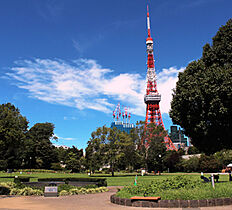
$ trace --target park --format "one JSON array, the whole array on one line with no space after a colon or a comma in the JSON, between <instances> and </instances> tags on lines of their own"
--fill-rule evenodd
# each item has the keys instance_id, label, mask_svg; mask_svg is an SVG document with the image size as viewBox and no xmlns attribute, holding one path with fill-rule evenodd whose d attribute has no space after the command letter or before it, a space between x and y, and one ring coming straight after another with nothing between
<instances>
[{"instance_id":1,"label":"park","mask_svg":"<svg viewBox=\"0 0 232 210\"><path fill-rule=\"evenodd\" d=\"M215 31L211 43L204 43L201 57L190 62L183 71L178 72L178 79L172 92L169 114L172 123L183 129L183 135L190 139L188 147L177 147L172 141L172 137L164 126L164 118L161 112L161 95L159 89L153 50L153 41L150 20L150 12L147 5L147 29L146 46L147 60L146 64L147 72L145 84L146 90L143 98L146 112L129 131L122 131L115 127L109 128L102 120L91 132L85 148L74 146L61 146L56 144L61 139L73 141L73 138L59 137L56 133L56 124L52 122L29 122L30 116L23 116L26 108L18 106L13 99L0 104L0 209L77 209L81 210L88 209L97 210L153 208L168 209L192 208L205 210L218 209L228 210L232 208L232 88L232 19L228 20ZM22 67L13 67L14 71L21 71L15 79L28 70ZM100 106L95 106L95 111L109 104L107 100L103 99ZM29 70L34 72L32 61L24 61L30 66ZM89 65L100 68L95 62L91 61ZM33 79L35 75L26 74L28 78ZM99 78L99 72L95 72L94 77ZM112 72L101 68L100 72ZM68 89L64 84L60 89ZM71 106L67 101L61 103ZM57 61L48 66L57 65ZM66 121L72 118L62 117ZM26 79L18 79L23 83ZM85 120L79 119L83 125ZM44 66L48 60L42 62ZM82 105L88 103L83 100ZM90 131L90 122L87 126ZM109 109L103 108L107 113ZM85 114L80 114L84 119ZM38 58L35 62L41 62ZM7 73L9 77L13 73ZM39 69L37 63L35 68ZM64 65L69 69L69 65ZM24 87L20 82L20 87ZM84 72L79 71L80 75ZM82 62L86 62L83 58Z\"/></svg>"}]
</instances>

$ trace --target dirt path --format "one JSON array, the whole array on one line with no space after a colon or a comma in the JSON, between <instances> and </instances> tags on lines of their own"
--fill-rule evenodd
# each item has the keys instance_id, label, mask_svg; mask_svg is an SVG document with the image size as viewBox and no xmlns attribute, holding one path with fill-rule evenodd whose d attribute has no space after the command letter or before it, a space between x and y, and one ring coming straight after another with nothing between
<instances>
[{"instance_id":1,"label":"dirt path","mask_svg":"<svg viewBox=\"0 0 232 210\"><path fill-rule=\"evenodd\" d=\"M109 192L94 194L82 195L64 196L55 198L39 197L27 196L29 197L0 197L0 210L117 210L142 210L140 209L147 210L155 209L153 208L147 208L129 207L117 205L110 202L110 196L117 191L117 187L109 187ZM232 206L225 206L221 207L192 208L192 210L212 210L210 209L217 210L231 210ZM170 210L181 210L181 208L173 208ZM157 210L165 210L165 208L155 208ZM191 210L191 208L189 208L185 210Z\"/></svg>"}]
</instances>

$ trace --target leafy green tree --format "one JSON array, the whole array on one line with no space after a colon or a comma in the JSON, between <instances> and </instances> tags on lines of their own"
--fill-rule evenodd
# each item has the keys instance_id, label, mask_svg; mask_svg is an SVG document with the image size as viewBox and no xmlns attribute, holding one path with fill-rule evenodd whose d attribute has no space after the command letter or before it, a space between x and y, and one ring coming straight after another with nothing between
<instances>
[{"instance_id":1,"label":"leafy green tree","mask_svg":"<svg viewBox=\"0 0 232 210\"><path fill-rule=\"evenodd\" d=\"M171 107L170 116L175 124L179 125L184 129L187 136L191 137L193 145L201 151L207 154L211 154L222 149L227 149L232 148L232 131L232 111L231 107L232 101L232 25L232 19L230 19L225 26L222 26L217 33L213 40L212 46L206 44L203 49L203 55L200 60L191 62L183 72L178 75L178 79L173 95L173 99L171 103Z\"/></svg>"},{"instance_id":2,"label":"leafy green tree","mask_svg":"<svg viewBox=\"0 0 232 210\"><path fill-rule=\"evenodd\" d=\"M186 160L187 159L182 159L180 165L180 169L181 167L182 171L187 172L198 172L200 171L199 166L199 157L190 157L190 158Z\"/></svg>"},{"instance_id":3,"label":"leafy green tree","mask_svg":"<svg viewBox=\"0 0 232 210\"><path fill-rule=\"evenodd\" d=\"M58 161L58 156L57 151L50 141L54 136L54 125L51 123L45 122L47 123L38 123L31 127L27 134L27 140L25 144L26 144L27 152L25 157L25 161L27 161L26 165L33 168L45 168L49 169L51 165L51 163L57 163Z\"/></svg>"},{"instance_id":4,"label":"leafy green tree","mask_svg":"<svg viewBox=\"0 0 232 210\"><path fill-rule=\"evenodd\" d=\"M169 169L169 172L176 172L181 170L180 167L181 157L181 153L177 152L179 151L171 150L173 151L167 151L167 153L165 157L164 158L164 164L167 169Z\"/></svg>"},{"instance_id":5,"label":"leafy green tree","mask_svg":"<svg viewBox=\"0 0 232 210\"><path fill-rule=\"evenodd\" d=\"M91 133L91 137L87 144L88 144L86 150L86 166L90 171L90 173L95 171L102 167L104 163L103 158L104 160L104 143L106 140L108 133L108 128L104 126L100 128L97 128L97 130Z\"/></svg>"},{"instance_id":6,"label":"leafy green tree","mask_svg":"<svg viewBox=\"0 0 232 210\"><path fill-rule=\"evenodd\" d=\"M149 124L147 127L147 134L149 138L149 146L147 150L146 162L148 171L162 171L164 168L164 163L163 161L166 154L166 147L164 143L164 138L167 134L167 133L163 128L162 126L157 126L153 124Z\"/></svg>"},{"instance_id":7,"label":"leafy green tree","mask_svg":"<svg viewBox=\"0 0 232 210\"><path fill-rule=\"evenodd\" d=\"M188 155L195 154L199 154L200 152L196 147L192 146L188 148Z\"/></svg>"},{"instance_id":8,"label":"leafy green tree","mask_svg":"<svg viewBox=\"0 0 232 210\"><path fill-rule=\"evenodd\" d=\"M72 171L72 172L76 172L76 173L80 172L81 167L80 160L80 159L77 154L73 152L69 152L68 157L66 161L66 168Z\"/></svg>"},{"instance_id":9,"label":"leafy green tree","mask_svg":"<svg viewBox=\"0 0 232 210\"><path fill-rule=\"evenodd\" d=\"M214 156L219 162L222 167L225 168L228 164L232 163L232 150L222 150L220 151L215 153Z\"/></svg>"},{"instance_id":10,"label":"leafy green tree","mask_svg":"<svg viewBox=\"0 0 232 210\"><path fill-rule=\"evenodd\" d=\"M19 168L21 165L23 157L24 146L24 142L28 126L28 122L26 118L21 115L19 109L10 103L6 103L8 104L4 104L0 105L0 160L2 167L2 169L11 168L11 169L15 168Z\"/></svg>"},{"instance_id":11,"label":"leafy green tree","mask_svg":"<svg viewBox=\"0 0 232 210\"><path fill-rule=\"evenodd\" d=\"M203 172L217 172L221 170L222 168L222 167L219 160L217 159L212 155L208 156L203 154L203 156L202 154L199 160L199 169Z\"/></svg>"}]
</instances>

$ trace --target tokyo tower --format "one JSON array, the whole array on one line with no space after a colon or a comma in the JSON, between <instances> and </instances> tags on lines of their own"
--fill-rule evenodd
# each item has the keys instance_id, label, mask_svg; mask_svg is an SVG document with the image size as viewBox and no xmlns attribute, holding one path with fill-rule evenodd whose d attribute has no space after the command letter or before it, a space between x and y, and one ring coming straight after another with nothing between
<instances>
[{"instance_id":1,"label":"tokyo tower","mask_svg":"<svg viewBox=\"0 0 232 210\"><path fill-rule=\"evenodd\" d=\"M147 82L146 93L144 97L144 101L146 105L146 110L145 129L145 133L148 128L147 127L148 124L152 123L156 125L157 126L161 126L165 129L162 118L159 104L161 100L161 96L158 92L157 88L156 75L154 62L153 47L153 40L151 36L150 25L149 13L148 6L147 7L147 24L148 36L146 40L147 56ZM167 135L164 139L164 142L166 146L167 150L176 150L176 149L171 140ZM146 146L147 148L149 145L149 137L142 139L142 144Z\"/></svg>"}]
</instances>

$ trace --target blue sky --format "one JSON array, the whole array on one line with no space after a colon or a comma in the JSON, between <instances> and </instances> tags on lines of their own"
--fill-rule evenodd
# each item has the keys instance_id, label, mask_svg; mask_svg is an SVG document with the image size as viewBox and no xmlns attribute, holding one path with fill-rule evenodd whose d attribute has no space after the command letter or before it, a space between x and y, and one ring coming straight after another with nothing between
<instances>
[{"instance_id":1,"label":"blue sky","mask_svg":"<svg viewBox=\"0 0 232 210\"><path fill-rule=\"evenodd\" d=\"M112 112L118 102L129 107L132 114L132 122L145 119L145 106L143 102L143 96L145 92L146 62L146 4L149 3L151 24L151 33L154 40L155 61L158 80L158 91L162 94L161 109L166 129L172 124L167 112L170 108L171 94L177 80L178 72L183 71L190 61L200 58L202 53L202 47L206 42L210 42L220 26L225 24L231 16L232 0L226 0L126 0L88 0L84 1L78 0L9 0L0 2L0 103L12 102L29 121L31 126L38 122L51 122L55 124L55 133L59 138L57 144L70 146L74 145L80 148L85 148L91 133L98 127L105 125L109 126L112 121Z\"/></svg>"}]
</instances>

